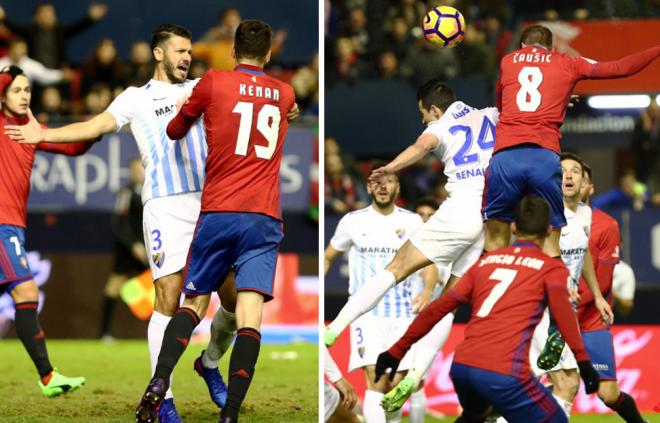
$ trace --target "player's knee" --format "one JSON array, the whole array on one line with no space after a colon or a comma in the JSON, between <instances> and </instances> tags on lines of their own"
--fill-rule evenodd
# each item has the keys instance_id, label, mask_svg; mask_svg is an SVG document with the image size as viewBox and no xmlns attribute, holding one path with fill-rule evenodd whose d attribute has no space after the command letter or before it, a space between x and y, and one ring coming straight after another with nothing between
<instances>
[{"instance_id":1,"label":"player's knee","mask_svg":"<svg viewBox=\"0 0 660 423\"><path fill-rule=\"evenodd\" d=\"M168 276L160 278L155 282L155 296L154 309L160 313L170 316L174 314L179 305L181 279L179 275L168 275Z\"/></svg>"},{"instance_id":2,"label":"player's knee","mask_svg":"<svg viewBox=\"0 0 660 423\"><path fill-rule=\"evenodd\" d=\"M620 394L618 387L615 382L605 381L601 381L598 391L598 396L606 405L610 406L614 404L617 400Z\"/></svg>"},{"instance_id":3,"label":"player's knee","mask_svg":"<svg viewBox=\"0 0 660 423\"><path fill-rule=\"evenodd\" d=\"M233 274L228 275L221 288L218 292L219 297L223 308L228 311L234 313L236 308L237 294L233 278Z\"/></svg>"}]
</instances>

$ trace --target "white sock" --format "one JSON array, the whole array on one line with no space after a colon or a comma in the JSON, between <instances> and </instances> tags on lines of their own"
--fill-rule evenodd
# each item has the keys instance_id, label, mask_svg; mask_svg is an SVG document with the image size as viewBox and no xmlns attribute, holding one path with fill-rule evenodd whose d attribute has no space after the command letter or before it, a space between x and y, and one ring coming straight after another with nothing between
<instances>
[{"instance_id":1,"label":"white sock","mask_svg":"<svg viewBox=\"0 0 660 423\"><path fill-rule=\"evenodd\" d=\"M387 423L401 423L402 415L402 409L392 412L386 412L386 419Z\"/></svg>"},{"instance_id":2,"label":"white sock","mask_svg":"<svg viewBox=\"0 0 660 423\"><path fill-rule=\"evenodd\" d=\"M365 393L363 405L363 413L366 423L386 423L386 415L384 409L379 405L384 395L383 393L378 392L370 390L366 390Z\"/></svg>"},{"instance_id":3,"label":"white sock","mask_svg":"<svg viewBox=\"0 0 660 423\"><path fill-rule=\"evenodd\" d=\"M419 389L421 390L413 392L409 399L410 403L409 419L410 423L423 423L425 418L427 405L427 398L424 389Z\"/></svg>"},{"instance_id":4,"label":"white sock","mask_svg":"<svg viewBox=\"0 0 660 423\"><path fill-rule=\"evenodd\" d=\"M406 377L412 378L415 382L417 386L431 367L436 356L448 338L454 318L453 313L449 313L433 326L430 332L422 338L415 344L412 366Z\"/></svg>"},{"instance_id":5,"label":"white sock","mask_svg":"<svg viewBox=\"0 0 660 423\"><path fill-rule=\"evenodd\" d=\"M336 333L340 333L351 323L363 314L375 307L389 289L395 285L396 281L394 275L387 270L383 270L370 279L353 295L349 299L338 315L328 326L330 331Z\"/></svg>"},{"instance_id":6,"label":"white sock","mask_svg":"<svg viewBox=\"0 0 660 423\"><path fill-rule=\"evenodd\" d=\"M153 311L148 327L148 343L151 371L152 377L154 374L161 348L166 328L171 318L156 311ZM172 377L170 377L170 386L165 396L166 399L174 397L173 396L171 388L172 382Z\"/></svg>"},{"instance_id":7,"label":"white sock","mask_svg":"<svg viewBox=\"0 0 660 423\"><path fill-rule=\"evenodd\" d=\"M553 396L568 418L570 419L570 416L572 408L572 402L565 401L565 400L553 394Z\"/></svg>"},{"instance_id":8,"label":"white sock","mask_svg":"<svg viewBox=\"0 0 660 423\"><path fill-rule=\"evenodd\" d=\"M221 305L213 319L211 325L211 337L206 350L202 356L202 363L203 367L211 369L218 367L218 362L227 350L229 346L232 342L236 334L236 323L235 314L225 310Z\"/></svg>"}]
</instances>

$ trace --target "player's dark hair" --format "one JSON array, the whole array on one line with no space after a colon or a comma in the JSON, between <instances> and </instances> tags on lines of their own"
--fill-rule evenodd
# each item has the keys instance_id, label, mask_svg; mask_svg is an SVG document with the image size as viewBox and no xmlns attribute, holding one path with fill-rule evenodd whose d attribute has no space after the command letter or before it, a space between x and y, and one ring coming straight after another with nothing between
<instances>
[{"instance_id":1,"label":"player's dark hair","mask_svg":"<svg viewBox=\"0 0 660 423\"><path fill-rule=\"evenodd\" d=\"M16 78L16 76L25 74L23 70L19 67L15 65L10 65L1 69L0 72L9 74L11 76L12 80Z\"/></svg>"},{"instance_id":2,"label":"player's dark hair","mask_svg":"<svg viewBox=\"0 0 660 423\"><path fill-rule=\"evenodd\" d=\"M450 105L456 101L456 97L452 89L440 79L432 79L420 87L417 92L417 100L421 102L424 109L429 110L432 105L434 105L439 108L444 113Z\"/></svg>"},{"instance_id":3,"label":"player's dark hair","mask_svg":"<svg viewBox=\"0 0 660 423\"><path fill-rule=\"evenodd\" d=\"M540 25L532 25L525 28L522 33L520 41L522 43L520 44L531 45L537 44L550 49L552 48L552 38L553 40L552 32L547 27Z\"/></svg>"},{"instance_id":4,"label":"player's dark hair","mask_svg":"<svg viewBox=\"0 0 660 423\"><path fill-rule=\"evenodd\" d=\"M590 165L587 162L583 162L582 165L584 173L585 174L588 176L589 180L593 183L592 174L592 169Z\"/></svg>"},{"instance_id":5,"label":"player's dark hair","mask_svg":"<svg viewBox=\"0 0 660 423\"><path fill-rule=\"evenodd\" d=\"M429 196L425 196L416 201L413 211L423 206L427 206L433 209L434 210L438 210L439 206L439 204L433 197Z\"/></svg>"},{"instance_id":6,"label":"player's dark hair","mask_svg":"<svg viewBox=\"0 0 660 423\"><path fill-rule=\"evenodd\" d=\"M586 170L585 169L585 164L584 160L577 155L577 154L569 152L562 152L560 156L560 161L562 162L565 160L572 160L576 162L580 165L582 171L582 175L584 175Z\"/></svg>"},{"instance_id":7,"label":"player's dark hair","mask_svg":"<svg viewBox=\"0 0 660 423\"><path fill-rule=\"evenodd\" d=\"M271 47L272 33L272 29L270 25L260 20L244 20L239 25L235 33L234 46L236 59L244 58L255 59L262 59L266 57Z\"/></svg>"},{"instance_id":8,"label":"player's dark hair","mask_svg":"<svg viewBox=\"0 0 660 423\"><path fill-rule=\"evenodd\" d=\"M550 208L545 199L537 195L527 195L517 204L514 219L517 231L522 234L540 237L545 237L548 226L550 223Z\"/></svg>"},{"instance_id":9,"label":"player's dark hair","mask_svg":"<svg viewBox=\"0 0 660 423\"><path fill-rule=\"evenodd\" d=\"M152 34L151 49L153 49L173 36L179 36L187 39L192 41L192 33L187 29L181 26L173 24L162 24L155 28Z\"/></svg>"}]
</instances>

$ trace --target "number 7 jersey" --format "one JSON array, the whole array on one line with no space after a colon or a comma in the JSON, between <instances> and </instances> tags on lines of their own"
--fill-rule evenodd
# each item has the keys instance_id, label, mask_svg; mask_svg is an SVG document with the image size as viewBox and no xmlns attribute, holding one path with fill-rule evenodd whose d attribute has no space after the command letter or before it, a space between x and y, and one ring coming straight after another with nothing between
<instances>
[{"instance_id":1,"label":"number 7 jersey","mask_svg":"<svg viewBox=\"0 0 660 423\"><path fill-rule=\"evenodd\" d=\"M287 114L295 102L295 96L291 86L265 74L261 68L247 65L238 65L234 71L209 71L201 79L178 115L168 126L168 135L178 135L187 125L203 114L208 148L206 163L206 176L201 208L203 212L240 212L261 213L281 220L279 173L283 145L288 125Z\"/></svg>"}]
</instances>

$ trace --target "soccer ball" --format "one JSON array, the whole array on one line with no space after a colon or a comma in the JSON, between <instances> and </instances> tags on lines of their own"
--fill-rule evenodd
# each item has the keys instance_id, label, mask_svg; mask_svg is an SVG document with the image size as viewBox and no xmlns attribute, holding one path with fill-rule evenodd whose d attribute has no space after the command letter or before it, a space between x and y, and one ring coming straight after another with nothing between
<instances>
[{"instance_id":1,"label":"soccer ball","mask_svg":"<svg viewBox=\"0 0 660 423\"><path fill-rule=\"evenodd\" d=\"M445 48L452 47L460 43L464 39L465 22L464 18L458 10L452 7L446 6L438 6L429 10L425 16L422 25L425 38L434 46Z\"/></svg>"}]
</instances>

